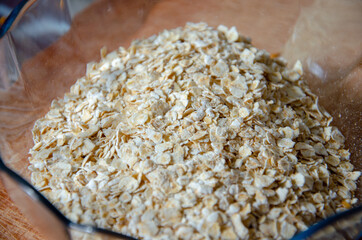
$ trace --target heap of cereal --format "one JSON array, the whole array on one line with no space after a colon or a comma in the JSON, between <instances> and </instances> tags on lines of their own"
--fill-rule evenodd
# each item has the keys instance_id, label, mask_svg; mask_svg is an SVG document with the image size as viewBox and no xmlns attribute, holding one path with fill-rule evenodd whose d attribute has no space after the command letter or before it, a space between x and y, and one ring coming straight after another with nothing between
<instances>
[{"instance_id":1,"label":"heap of cereal","mask_svg":"<svg viewBox=\"0 0 362 240\"><path fill-rule=\"evenodd\" d=\"M360 173L355 171L349 160L349 151L344 149L344 138L338 129L330 126L331 116L318 105L317 98L302 81L302 65L298 61L292 69L287 69L284 60L271 58L267 52L257 49L233 27L229 29L222 25L215 29L203 24L188 24L184 27L163 32L144 40L134 41L128 49L121 48L107 55L103 54L101 62L89 64L86 75L75 83L63 99L53 101L49 112L36 122L33 130L34 146L31 151L32 182L71 220L81 223L94 225L144 239L257 239L270 238L287 239L316 221L351 206L358 201L353 196Z\"/></svg>"}]
</instances>

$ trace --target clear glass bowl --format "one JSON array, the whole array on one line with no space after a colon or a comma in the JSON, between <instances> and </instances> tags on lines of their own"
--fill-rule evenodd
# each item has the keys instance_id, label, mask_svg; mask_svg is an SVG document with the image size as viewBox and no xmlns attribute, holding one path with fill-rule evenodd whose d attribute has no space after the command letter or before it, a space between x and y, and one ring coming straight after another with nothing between
<instances>
[{"instance_id":1,"label":"clear glass bowl","mask_svg":"<svg viewBox=\"0 0 362 240\"><path fill-rule=\"evenodd\" d=\"M362 150L361 130L362 97L361 68L362 50L361 39L362 5L360 1L317 0L281 1L254 0L234 1L203 0L195 1L180 0L164 1L130 0L126 1L106 0L93 1L89 0L76 1L68 0L30 0L21 2L1 27L0 34L0 155L6 166L27 180L30 179L28 152L32 145L31 129L35 121L46 113L52 100L63 95L77 79L85 74L86 63L100 60L100 49L105 46L110 52L120 46L128 46L132 40L149 36L163 30L183 26L188 22L205 22L215 27L221 24L231 27L235 25L241 34L252 38L254 45L276 55L280 54L292 64L299 58L303 64L305 79L313 92L319 96L319 102L334 118L333 125L337 126L346 137L346 147L350 149L352 162L357 170L362 170L361 164ZM361 199L361 183L358 182L357 198ZM44 227L35 226L40 233L45 231ZM10 196L13 190L10 185L6 185ZM26 201L15 202L26 206Z\"/></svg>"}]
</instances>

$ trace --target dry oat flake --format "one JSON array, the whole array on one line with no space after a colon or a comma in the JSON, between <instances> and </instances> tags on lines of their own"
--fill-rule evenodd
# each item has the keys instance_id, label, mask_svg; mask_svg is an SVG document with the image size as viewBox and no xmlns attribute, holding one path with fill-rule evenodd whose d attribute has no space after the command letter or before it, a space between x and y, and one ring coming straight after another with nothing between
<instances>
[{"instance_id":1,"label":"dry oat flake","mask_svg":"<svg viewBox=\"0 0 362 240\"><path fill-rule=\"evenodd\" d=\"M35 186L71 220L109 229L143 239L288 239L320 219L350 207L357 202L354 193L360 172L354 171L349 159L349 151L344 149L344 137L337 128L330 126L331 116L318 105L318 99L303 82L301 62L297 62L293 69L288 69L282 59L272 59L266 51L257 49L233 27L219 26L216 30L203 23L189 23L184 27L162 32L147 39L134 41L128 49L121 48L109 54L102 50L102 61L88 64L86 76L79 79L62 99L53 101L49 112L35 123L33 131L34 146L30 151L31 179Z\"/></svg>"}]
</instances>

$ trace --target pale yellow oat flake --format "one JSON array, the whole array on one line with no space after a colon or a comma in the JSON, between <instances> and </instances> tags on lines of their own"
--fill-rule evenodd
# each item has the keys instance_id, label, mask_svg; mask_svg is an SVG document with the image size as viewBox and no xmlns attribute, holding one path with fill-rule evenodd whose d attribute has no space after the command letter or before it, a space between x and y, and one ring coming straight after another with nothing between
<instances>
[{"instance_id":1,"label":"pale yellow oat flake","mask_svg":"<svg viewBox=\"0 0 362 240\"><path fill-rule=\"evenodd\" d=\"M203 23L188 23L185 27L164 31L147 39L134 41L128 49L121 47L108 55L105 48L101 50L101 62L87 64L87 73L74 84L64 98L53 101L49 112L35 123L33 130L34 147L30 151L31 181L72 221L110 229L144 239L288 239L319 219L350 207L357 202L354 193L360 172L353 170L348 150L344 150L344 136L335 128L330 126L331 118L318 104L317 97L311 93L303 81L303 66L298 60L292 69L288 69L284 60L270 57L268 53L253 47L248 39L240 35L235 27L219 26L216 30Z\"/></svg>"}]
</instances>

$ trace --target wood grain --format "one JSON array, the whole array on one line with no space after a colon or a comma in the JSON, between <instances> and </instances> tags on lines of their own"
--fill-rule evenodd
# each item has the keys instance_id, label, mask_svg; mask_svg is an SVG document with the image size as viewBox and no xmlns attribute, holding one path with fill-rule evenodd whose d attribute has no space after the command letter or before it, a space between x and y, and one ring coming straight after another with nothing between
<instances>
[{"instance_id":1,"label":"wood grain","mask_svg":"<svg viewBox=\"0 0 362 240\"><path fill-rule=\"evenodd\" d=\"M53 45L24 64L24 72L26 77L15 86L7 93L1 93L0 106L23 107L22 111L14 111L11 116L0 114L0 151L3 158L9 161L26 176L30 174L26 171L27 161L27 152L32 144L30 131L34 121L46 112L52 99L62 96L76 80L84 74L87 62L99 60L99 49L105 45L110 50L116 49L119 45L127 47L132 39L149 36L162 30L184 25L188 21L198 22L204 21L213 26L220 24L228 26L235 25L243 35L250 36L257 47L266 49L270 52L281 52L285 44L289 39L300 12L300 7L310 6L313 0L295 1L279 0L275 1L261 0L228 1L210 0L189 1L185 0L153 1L139 0L100 0L74 18L72 29ZM42 239L38 233L33 228L30 221L23 216L9 198L2 184L0 182L0 239ZM350 95L347 105L340 104L348 98L339 97L340 102L334 101L335 104L326 104L327 108L338 121L340 111L351 102L357 104L351 107L355 111L345 112L343 119L354 119L354 124L360 125L361 118L356 117L361 113L361 92L355 91L356 81L360 87L361 67L354 70L341 81L343 87L340 92L352 92L356 95ZM317 92L323 103L329 103L332 96L327 94L328 84L322 82ZM360 133L353 131L347 131L343 122L337 121L337 126L342 127L348 135L347 142L351 147L356 146L348 139L354 139ZM359 160L360 152L351 157ZM361 151L359 146L355 151ZM357 137L358 142L362 139Z\"/></svg>"},{"instance_id":2,"label":"wood grain","mask_svg":"<svg viewBox=\"0 0 362 240\"><path fill-rule=\"evenodd\" d=\"M21 239L28 240L46 240L41 237L39 233L34 230L29 220L25 218L18 208L17 208L9 197L5 188L3 184L0 179L0 239L13 240L17 240Z\"/></svg>"}]
</instances>

